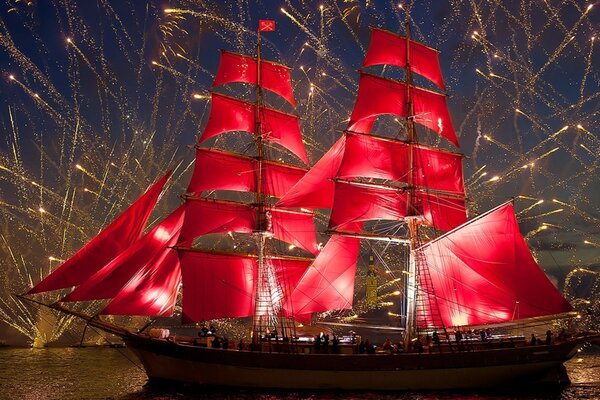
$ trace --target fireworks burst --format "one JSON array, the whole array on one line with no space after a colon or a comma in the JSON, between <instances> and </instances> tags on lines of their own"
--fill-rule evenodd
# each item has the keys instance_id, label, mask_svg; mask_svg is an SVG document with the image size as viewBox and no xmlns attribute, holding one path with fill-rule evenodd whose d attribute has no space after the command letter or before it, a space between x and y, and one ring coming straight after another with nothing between
<instances>
[{"instance_id":1,"label":"fireworks burst","mask_svg":"<svg viewBox=\"0 0 600 400\"><path fill-rule=\"evenodd\" d=\"M329 0L317 3L287 0L275 5L242 0L230 2L175 0L166 9L147 4L101 0L92 7L84 0L42 1L6 0L0 4L0 58L3 66L0 87L0 127L3 139L0 150L0 216L4 229L0 253L3 275L0 293L0 319L31 339L42 338L40 321L48 318L14 300L10 293L21 293L98 232L167 168L176 168L174 186L154 214L155 221L173 207L184 188L193 155L184 146L195 142L198 127L206 118L209 106L206 93L217 65L217 48L253 53L257 20L266 16L277 21L278 30L264 37L265 56L291 66L306 145L313 163L336 141L348 118L357 90L357 70L368 43L368 25L376 25L402 33L407 9L391 2ZM480 3L458 0L442 3L431 0L412 6L413 36L439 49L448 84L453 117L465 155L465 174L472 215L518 194L517 206L523 230L541 265L558 276L571 276L594 270L600 262L598 247L600 227L600 190L598 178L600 143L596 129L600 124L600 62L597 47L600 10L583 1L529 2L510 6L499 0ZM53 340L68 328L70 320L63 321L43 341ZM397 285L382 282L381 295L398 291ZM578 297L585 300L597 295L597 284ZM397 134L400 124L388 119ZM375 128L383 131L386 124L380 123Z\"/></svg>"}]
</instances>

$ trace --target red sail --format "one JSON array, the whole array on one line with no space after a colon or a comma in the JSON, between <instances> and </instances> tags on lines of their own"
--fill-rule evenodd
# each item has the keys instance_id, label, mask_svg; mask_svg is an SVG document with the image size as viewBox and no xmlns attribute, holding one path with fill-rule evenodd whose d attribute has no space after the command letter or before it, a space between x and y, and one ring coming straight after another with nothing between
<instances>
[{"instance_id":1,"label":"red sail","mask_svg":"<svg viewBox=\"0 0 600 400\"><path fill-rule=\"evenodd\" d=\"M335 187L335 196L334 203L330 218L329 227L331 229L338 227L343 231L346 224L356 222L379 219L394 220L402 220L406 215L406 195L401 189L377 187L341 182L336 182Z\"/></svg>"},{"instance_id":2,"label":"red sail","mask_svg":"<svg viewBox=\"0 0 600 400\"><path fill-rule=\"evenodd\" d=\"M334 235L329 241L296 286L290 298L285 307L288 315L299 315L325 311L346 309L352 306L356 265L360 243L359 239Z\"/></svg>"},{"instance_id":3,"label":"red sail","mask_svg":"<svg viewBox=\"0 0 600 400\"><path fill-rule=\"evenodd\" d=\"M34 287L27 294L31 294L65 288L80 285L110 261L138 240L165 184L172 173L168 173L158 180L122 214L57 269Z\"/></svg>"},{"instance_id":4,"label":"red sail","mask_svg":"<svg viewBox=\"0 0 600 400\"><path fill-rule=\"evenodd\" d=\"M198 148L197 150L194 171L187 190L188 193L195 193L199 194L204 191L211 190L223 190L254 191L255 183L255 176L253 160L249 158L238 156L234 154L205 148Z\"/></svg>"},{"instance_id":5,"label":"red sail","mask_svg":"<svg viewBox=\"0 0 600 400\"><path fill-rule=\"evenodd\" d=\"M462 166L462 155L417 145L414 148L414 163L415 167L414 180L415 184L426 188L445 191L458 194L464 195L464 182Z\"/></svg>"},{"instance_id":6,"label":"red sail","mask_svg":"<svg viewBox=\"0 0 600 400\"><path fill-rule=\"evenodd\" d=\"M192 240L199 236L212 233L225 232L229 232L252 233L256 223L256 209L249 205L203 198L195 198L186 200L186 214L181 232L179 245L190 245Z\"/></svg>"},{"instance_id":7,"label":"red sail","mask_svg":"<svg viewBox=\"0 0 600 400\"><path fill-rule=\"evenodd\" d=\"M445 231L451 230L467 221L465 202L464 198L458 198L440 195L440 194L417 192L416 195L420 205L421 211L425 220L428 224Z\"/></svg>"},{"instance_id":8,"label":"red sail","mask_svg":"<svg viewBox=\"0 0 600 400\"><path fill-rule=\"evenodd\" d=\"M406 193L398 189L374 187L341 182L337 182L334 203L329 223L329 228L347 232L349 223L379 219L400 221L406 216L407 206L407 200ZM467 220L464 199L444 196L438 194L417 192L416 196L417 206L426 223L444 231L450 230L463 223Z\"/></svg>"},{"instance_id":9,"label":"red sail","mask_svg":"<svg viewBox=\"0 0 600 400\"><path fill-rule=\"evenodd\" d=\"M407 113L406 98L406 85L401 83L381 78L361 72L360 76L359 87L356 102L348 124L348 130L353 131L361 131L356 127L365 119L369 120L379 115L388 114L405 117Z\"/></svg>"},{"instance_id":10,"label":"red sail","mask_svg":"<svg viewBox=\"0 0 600 400\"><path fill-rule=\"evenodd\" d=\"M378 28L371 28L372 32L370 44L362 66L365 67L382 64L392 65L403 68L407 67L406 50L407 38L392 33ZM438 57L437 51L427 46L411 40L409 46L409 51L410 69L416 73L430 80L445 91L445 88Z\"/></svg>"},{"instance_id":11,"label":"red sail","mask_svg":"<svg viewBox=\"0 0 600 400\"><path fill-rule=\"evenodd\" d=\"M364 120L372 118L379 115L390 114L407 118L406 93L407 84L361 73L357 98L348 126L349 131L359 131L358 126L362 125ZM414 119L416 123L426 126L443 136L458 147L459 146L446 104L445 96L437 93L414 87L410 91L414 109Z\"/></svg>"},{"instance_id":12,"label":"red sail","mask_svg":"<svg viewBox=\"0 0 600 400\"><path fill-rule=\"evenodd\" d=\"M446 101L446 96L430 91L414 87L411 91L411 97L413 104L415 117L414 121L438 133L453 143L456 147L460 147L451 120Z\"/></svg>"},{"instance_id":13,"label":"red sail","mask_svg":"<svg viewBox=\"0 0 600 400\"><path fill-rule=\"evenodd\" d=\"M243 131L253 133L255 129L255 105L216 93L212 93L211 112L206 126L199 141L201 143L210 138L226 132L237 131ZM302 142L302 137L297 116L280 112L271 108L261 107L261 127L263 139L272 142L277 143L289 150L301 159L304 163L308 164L308 160L304 146Z\"/></svg>"},{"instance_id":14,"label":"red sail","mask_svg":"<svg viewBox=\"0 0 600 400\"><path fill-rule=\"evenodd\" d=\"M348 132L343 159L337 176L341 178L366 177L388 179L403 182L408 182L409 174L410 147L406 143L378 137L356 134ZM438 150L422 146L413 146L414 152L414 162L416 169L413 178L415 184L427 188L446 191L460 194L464 193L461 156L457 154Z\"/></svg>"},{"instance_id":15,"label":"red sail","mask_svg":"<svg viewBox=\"0 0 600 400\"><path fill-rule=\"evenodd\" d=\"M344 155L337 176L344 179L358 177L368 177L394 180L407 182L409 170L409 149L406 143L378 138L368 135L354 134L349 131L346 135L346 143Z\"/></svg>"},{"instance_id":16,"label":"red sail","mask_svg":"<svg viewBox=\"0 0 600 400\"><path fill-rule=\"evenodd\" d=\"M60 301L81 301L103 299L115 297L124 286L137 274L144 274L160 268L161 261L166 257L165 249L176 244L183 222L185 207L181 205L147 234L89 278L89 279Z\"/></svg>"},{"instance_id":17,"label":"red sail","mask_svg":"<svg viewBox=\"0 0 600 400\"><path fill-rule=\"evenodd\" d=\"M276 205L280 207L331 208L333 202L335 185L332 180L336 175L341 163L344 152L346 137L342 136L316 164L285 194Z\"/></svg>"},{"instance_id":18,"label":"red sail","mask_svg":"<svg viewBox=\"0 0 600 400\"><path fill-rule=\"evenodd\" d=\"M275 315L286 314L284 307L287 298L300 279L305 273L310 264L310 261L302 260L295 260L271 258L265 259L265 268L271 269L274 273L273 275L274 279L269 282L269 287L264 288L265 293L261 296L263 299L268 298L268 302L262 307L258 307L256 311L256 315Z\"/></svg>"},{"instance_id":19,"label":"red sail","mask_svg":"<svg viewBox=\"0 0 600 400\"><path fill-rule=\"evenodd\" d=\"M242 82L256 85L257 73L256 60L251 57L222 50L219 68L213 83L213 87L234 82ZM296 107L293 94L289 69L283 65L268 61L261 60L261 86L279 95L285 99L294 107Z\"/></svg>"},{"instance_id":20,"label":"red sail","mask_svg":"<svg viewBox=\"0 0 600 400\"><path fill-rule=\"evenodd\" d=\"M425 255L443 321L446 326L459 326L500 322L555 314L572 311L572 308L556 289L536 263L519 231L512 204L507 203L481 217L470 221L448 234L425 245L420 249ZM422 317L417 319L424 326L432 322Z\"/></svg>"},{"instance_id":21,"label":"red sail","mask_svg":"<svg viewBox=\"0 0 600 400\"><path fill-rule=\"evenodd\" d=\"M297 116L280 112L270 108L262 107L261 112L262 123L261 125L263 137L265 140L276 143L284 147L300 158L305 164L309 164L308 159L304 145L302 141L302 137Z\"/></svg>"},{"instance_id":22,"label":"red sail","mask_svg":"<svg viewBox=\"0 0 600 400\"><path fill-rule=\"evenodd\" d=\"M177 298L178 290L181 280L181 272L178 255L174 250L168 247L163 247L156 258L146 267L136 273L100 313L104 315L128 315L151 316L172 316Z\"/></svg>"},{"instance_id":23,"label":"red sail","mask_svg":"<svg viewBox=\"0 0 600 400\"><path fill-rule=\"evenodd\" d=\"M243 317L252 315L254 311L255 295L255 284L257 277L257 258L234 255L225 255L188 251L180 253L180 257L183 279L183 304L182 318L184 323L201 321L210 319Z\"/></svg>"},{"instance_id":24,"label":"red sail","mask_svg":"<svg viewBox=\"0 0 600 400\"><path fill-rule=\"evenodd\" d=\"M315 255L319 252L314 227L314 217L312 214L274 208L270 210L272 230L275 238L294 245L303 249Z\"/></svg>"},{"instance_id":25,"label":"red sail","mask_svg":"<svg viewBox=\"0 0 600 400\"><path fill-rule=\"evenodd\" d=\"M209 190L232 190L252 192L256 190L256 182L257 168L256 161L250 158L235 154L211 149L197 148L196 161L193 175L187 190L188 193L199 193ZM263 177L262 192L270 196L281 197L306 173L305 169L279 164L274 162L264 161L263 166Z\"/></svg>"},{"instance_id":26,"label":"red sail","mask_svg":"<svg viewBox=\"0 0 600 400\"><path fill-rule=\"evenodd\" d=\"M255 105L220 94L212 92L211 95L211 108L209 118L200 138L199 141L201 143L210 138L221 134L225 132L237 131L254 132L255 128Z\"/></svg>"},{"instance_id":27,"label":"red sail","mask_svg":"<svg viewBox=\"0 0 600 400\"><path fill-rule=\"evenodd\" d=\"M263 164L263 193L276 197L281 197L287 193L307 172L305 169L281 164L273 162L265 161Z\"/></svg>"}]
</instances>

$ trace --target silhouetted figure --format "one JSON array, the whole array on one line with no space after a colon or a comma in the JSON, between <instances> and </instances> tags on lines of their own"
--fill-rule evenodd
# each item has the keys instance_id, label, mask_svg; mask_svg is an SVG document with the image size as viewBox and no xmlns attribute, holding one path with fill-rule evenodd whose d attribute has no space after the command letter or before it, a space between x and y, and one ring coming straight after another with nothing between
<instances>
[{"instance_id":1,"label":"silhouetted figure","mask_svg":"<svg viewBox=\"0 0 600 400\"><path fill-rule=\"evenodd\" d=\"M418 353L420 354L423 353L423 344L420 338L421 337L417 337L416 341L414 343L414 350Z\"/></svg>"},{"instance_id":2,"label":"silhouetted figure","mask_svg":"<svg viewBox=\"0 0 600 400\"><path fill-rule=\"evenodd\" d=\"M558 336L558 340L561 341L565 341L567 338L566 330L563 327L560 332Z\"/></svg>"},{"instance_id":3,"label":"silhouetted figure","mask_svg":"<svg viewBox=\"0 0 600 400\"><path fill-rule=\"evenodd\" d=\"M213 342L212 340L211 347L214 348L221 348L221 342L219 338L218 337L214 337Z\"/></svg>"},{"instance_id":4,"label":"silhouetted figure","mask_svg":"<svg viewBox=\"0 0 600 400\"><path fill-rule=\"evenodd\" d=\"M359 354L364 354L366 351L366 346L364 341L362 339L358 347Z\"/></svg>"},{"instance_id":5,"label":"silhouetted figure","mask_svg":"<svg viewBox=\"0 0 600 400\"><path fill-rule=\"evenodd\" d=\"M547 330L546 335L546 345L551 345L552 343L552 334L551 330Z\"/></svg>"},{"instance_id":6,"label":"silhouetted figure","mask_svg":"<svg viewBox=\"0 0 600 400\"><path fill-rule=\"evenodd\" d=\"M391 340L388 337L382 346L383 350L385 350L391 352L393 347L392 344Z\"/></svg>"},{"instance_id":7,"label":"silhouetted figure","mask_svg":"<svg viewBox=\"0 0 600 400\"><path fill-rule=\"evenodd\" d=\"M458 331L455 331L455 339L458 344L462 339L463 338L462 334L460 330L456 330Z\"/></svg>"},{"instance_id":8,"label":"silhouetted figure","mask_svg":"<svg viewBox=\"0 0 600 400\"><path fill-rule=\"evenodd\" d=\"M536 338L534 333L531 334L530 344L532 345L536 345L537 343L537 338Z\"/></svg>"},{"instance_id":9,"label":"silhouetted figure","mask_svg":"<svg viewBox=\"0 0 600 400\"><path fill-rule=\"evenodd\" d=\"M432 340L435 345L440 345L441 342L437 331L434 331L433 333Z\"/></svg>"},{"instance_id":10,"label":"silhouetted figure","mask_svg":"<svg viewBox=\"0 0 600 400\"><path fill-rule=\"evenodd\" d=\"M314 342L315 352L318 353L319 353L321 349L320 350L321 344L321 340L322 340L320 335L316 335Z\"/></svg>"},{"instance_id":11,"label":"silhouetted figure","mask_svg":"<svg viewBox=\"0 0 600 400\"><path fill-rule=\"evenodd\" d=\"M335 354L339 353L339 340L337 336L335 335L334 334L332 341L332 352Z\"/></svg>"},{"instance_id":12,"label":"silhouetted figure","mask_svg":"<svg viewBox=\"0 0 600 400\"><path fill-rule=\"evenodd\" d=\"M237 345L238 350L240 351L244 349L244 344L243 339L240 339L240 340Z\"/></svg>"},{"instance_id":13,"label":"silhouetted figure","mask_svg":"<svg viewBox=\"0 0 600 400\"><path fill-rule=\"evenodd\" d=\"M370 343L369 339L366 339L365 346L367 355L368 354L374 354L375 352L375 347Z\"/></svg>"},{"instance_id":14,"label":"silhouetted figure","mask_svg":"<svg viewBox=\"0 0 600 400\"><path fill-rule=\"evenodd\" d=\"M229 347L229 341L227 337L224 337L222 340L222 348L224 349L228 349Z\"/></svg>"},{"instance_id":15,"label":"silhouetted figure","mask_svg":"<svg viewBox=\"0 0 600 400\"><path fill-rule=\"evenodd\" d=\"M485 331L483 329L479 332L480 336L480 340L482 341L486 341L487 339Z\"/></svg>"}]
</instances>

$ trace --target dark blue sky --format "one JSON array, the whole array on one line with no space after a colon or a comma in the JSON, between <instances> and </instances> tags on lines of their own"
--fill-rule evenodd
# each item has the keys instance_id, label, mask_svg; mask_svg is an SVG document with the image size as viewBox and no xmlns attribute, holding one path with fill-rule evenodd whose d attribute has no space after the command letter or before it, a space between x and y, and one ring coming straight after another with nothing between
<instances>
[{"instance_id":1,"label":"dark blue sky","mask_svg":"<svg viewBox=\"0 0 600 400\"><path fill-rule=\"evenodd\" d=\"M206 95L218 66L218 49L254 53L258 18L273 19L278 24L275 32L264 34L264 56L290 65L302 128L307 138L311 162L315 163L337 137L352 109L357 88L359 67L369 42L369 24L402 33L405 14L391 1L191 1L116 1L108 0L30 1L3 0L0 4L0 208L9 237L15 238L11 252L24 255L26 266L47 265L48 254L66 254L80 246L165 169L177 167L175 187L160 207L163 214L175 205L186 184L193 155L185 146L194 143L211 105L204 99L194 99L193 94ZM517 201L522 230L545 268L599 264L600 226L599 138L600 114L600 4L586 12L589 2L573 0L551 2L428 0L416 4L413 10L415 38L441 50L440 58L448 89L450 107L465 159L467 190L475 214L514 196L525 196ZM17 268L5 248L6 269ZM52 216L40 220L39 207ZM549 229L535 231L545 222ZM317 90L309 97L311 83ZM166 7L178 10L166 14ZM82 164L86 174L75 167Z\"/></svg>"}]
</instances>

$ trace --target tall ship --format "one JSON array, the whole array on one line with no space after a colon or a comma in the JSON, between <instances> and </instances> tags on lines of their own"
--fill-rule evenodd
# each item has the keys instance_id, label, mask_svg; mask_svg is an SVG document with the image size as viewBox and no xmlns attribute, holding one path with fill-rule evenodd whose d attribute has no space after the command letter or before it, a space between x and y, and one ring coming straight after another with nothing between
<instances>
[{"instance_id":1,"label":"tall ship","mask_svg":"<svg viewBox=\"0 0 600 400\"><path fill-rule=\"evenodd\" d=\"M122 337L143 364L149 379L222 386L273 388L375 390L464 389L539 382L568 383L564 365L584 342L599 338L597 334L551 334L534 344L509 328L574 316L575 312L536 263L520 233L511 201L468 220L459 144L449 114L437 51L412 39L407 21L405 36L371 27L371 42L363 63L355 105L343 135L313 167L307 170L308 160L297 117L270 104L293 110L295 106L289 67L261 58L260 34L275 27L272 21L260 21L256 56L223 51L211 94L211 113L195 147L195 168L181 205L144 235L145 225L171 173L164 175L103 231L22 297L35 301L35 293L74 288L51 308L84 318L88 324ZM314 314L353 309L355 279L363 245L395 252L403 278L398 292L404 296L395 342L374 346L355 332L347 335L305 334L301 327L309 324ZM189 338L155 327L135 331L109 321L102 315L171 316L180 305L182 324L201 326L220 319L242 319L249 328L245 339L227 344L208 328ZM397 120L394 136L379 136L371 132L378 117L389 114ZM314 220L317 210L330 209L325 245L318 243ZM67 306L69 302L106 300L97 315L86 315ZM216 89L241 84L252 85L251 99L228 95ZM219 140L227 132L247 132L248 144L232 146L232 139ZM403 71L401 80L389 79L372 72L381 67ZM414 83L419 79L430 82L437 90L426 89ZM494 335L501 328L505 335Z\"/></svg>"}]
</instances>

